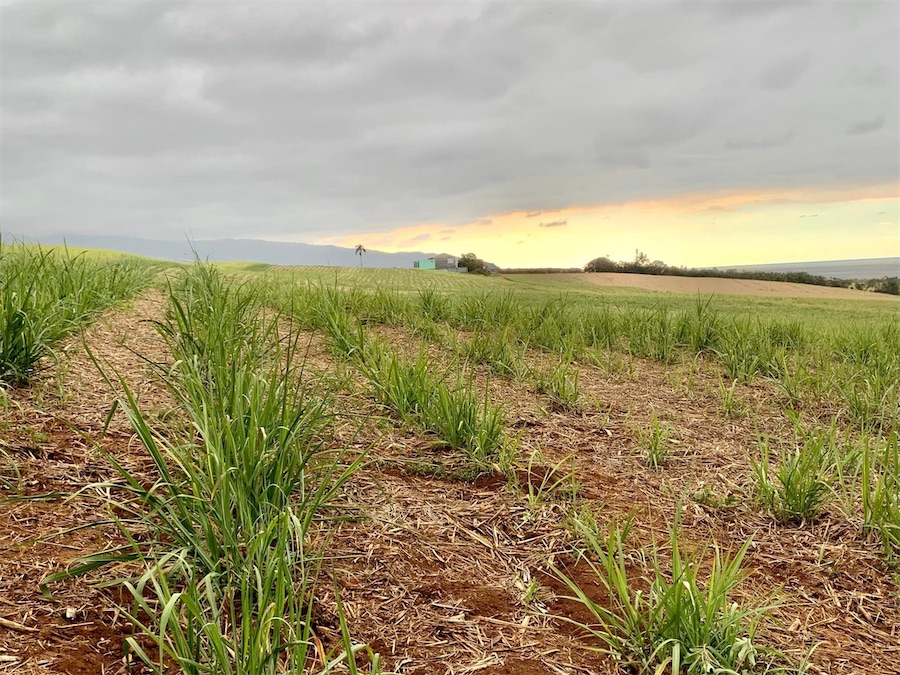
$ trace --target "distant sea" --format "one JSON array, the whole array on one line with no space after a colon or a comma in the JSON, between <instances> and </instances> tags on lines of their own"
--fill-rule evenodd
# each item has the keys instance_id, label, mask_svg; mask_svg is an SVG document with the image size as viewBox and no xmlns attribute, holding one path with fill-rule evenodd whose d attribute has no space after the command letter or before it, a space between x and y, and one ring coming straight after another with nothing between
<instances>
[{"instance_id":1,"label":"distant sea","mask_svg":"<svg viewBox=\"0 0 900 675\"><path fill-rule=\"evenodd\" d=\"M868 279L900 276L900 257L843 260L800 262L756 265L722 266L716 268L722 270L731 269L753 271L786 272L805 272L814 275L844 279Z\"/></svg>"}]
</instances>

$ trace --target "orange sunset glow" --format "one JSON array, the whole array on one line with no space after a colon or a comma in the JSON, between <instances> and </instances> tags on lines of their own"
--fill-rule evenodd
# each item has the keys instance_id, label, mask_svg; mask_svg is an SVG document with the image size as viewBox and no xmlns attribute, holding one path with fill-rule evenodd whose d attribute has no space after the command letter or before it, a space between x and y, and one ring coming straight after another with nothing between
<instances>
[{"instance_id":1,"label":"orange sunset glow","mask_svg":"<svg viewBox=\"0 0 900 675\"><path fill-rule=\"evenodd\" d=\"M581 267L592 258L603 255L621 261L633 258L636 248L669 264L690 266L739 265L794 260L863 258L900 255L900 201L896 184L865 187L690 195L674 198L566 208L561 210L493 214L462 224L427 223L358 235L319 239L319 243L353 246L359 238L371 247L386 251L421 250L457 253L472 251L502 266L544 266Z\"/></svg>"}]
</instances>

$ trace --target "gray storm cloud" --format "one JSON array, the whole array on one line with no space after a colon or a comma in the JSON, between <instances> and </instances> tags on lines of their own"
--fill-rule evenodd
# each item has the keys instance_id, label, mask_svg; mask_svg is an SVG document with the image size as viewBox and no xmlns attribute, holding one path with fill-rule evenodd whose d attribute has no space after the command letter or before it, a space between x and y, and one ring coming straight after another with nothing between
<instances>
[{"instance_id":1,"label":"gray storm cloud","mask_svg":"<svg viewBox=\"0 0 900 675\"><path fill-rule=\"evenodd\" d=\"M62 232L170 237L271 236L303 239L428 222L455 224L513 210L533 212L695 192L886 183L898 180L898 7L897 3L776 3L484 4L480 3L311 5L307 3L43 2L21 0L1 5L2 131L0 213L5 231L33 234Z\"/></svg>"}]
</instances>

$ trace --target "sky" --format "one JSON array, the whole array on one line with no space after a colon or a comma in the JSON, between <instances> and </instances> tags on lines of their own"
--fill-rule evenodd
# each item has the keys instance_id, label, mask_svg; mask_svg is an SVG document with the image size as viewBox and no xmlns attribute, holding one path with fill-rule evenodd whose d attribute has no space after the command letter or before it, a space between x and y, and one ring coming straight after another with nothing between
<instances>
[{"instance_id":1,"label":"sky","mask_svg":"<svg viewBox=\"0 0 900 675\"><path fill-rule=\"evenodd\" d=\"M0 0L0 227L6 233L124 235L163 239L253 238L459 254L471 251L502 266L581 266L598 255L633 260L636 248L670 264L696 266L900 256L900 3L889 1L543 3L225 2Z\"/></svg>"}]
</instances>

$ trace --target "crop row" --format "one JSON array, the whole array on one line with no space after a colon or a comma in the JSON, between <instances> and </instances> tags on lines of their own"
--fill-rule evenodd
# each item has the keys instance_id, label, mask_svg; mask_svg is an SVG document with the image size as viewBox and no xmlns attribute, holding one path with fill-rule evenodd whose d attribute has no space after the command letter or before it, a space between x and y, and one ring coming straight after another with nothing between
<instances>
[{"instance_id":1,"label":"crop row","mask_svg":"<svg viewBox=\"0 0 900 675\"><path fill-rule=\"evenodd\" d=\"M522 304L514 293L476 292L448 294L427 286L414 293L386 288L372 290L308 284L272 286L272 303L282 307L290 306L312 328L321 327L319 308L328 302L363 322L405 326L425 337L439 337L441 325L488 335L482 346L497 351L511 341L602 366L604 352L615 350L669 364L699 356L718 363L728 381L749 382L758 377L772 379L793 406L804 399L811 403L839 400L844 417L861 429L890 429L900 421L900 324L896 317L866 324L837 320L816 324L717 311L713 298L697 299L692 309L673 310L663 304L651 309L605 305L590 307L569 303L565 297L551 298L537 304ZM515 344L511 352L490 357L503 369L502 358L515 359Z\"/></svg>"},{"instance_id":2,"label":"crop row","mask_svg":"<svg viewBox=\"0 0 900 675\"><path fill-rule=\"evenodd\" d=\"M158 674L175 665L184 673L283 673L355 671L357 656L364 652L373 672L379 669L378 655L351 641L345 618L340 616L343 644L318 663L312 630L316 582L327 554L317 533L329 518L340 514L339 494L362 460L333 448L329 435L332 392L303 373L299 328L323 331L334 354L350 362L364 378L372 397L401 422L434 436L441 444L466 456L475 470L512 469L517 444L507 436L502 413L461 369L442 370L423 352L408 358L368 333L369 323L404 325L423 337L440 337L443 325L472 333L455 347L467 360L488 364L497 374L516 377L524 349L534 346L562 355L559 368L540 375L546 394L572 387L571 359L591 360L596 351L615 349L668 362L702 353L728 367L725 356L748 340L755 356L774 349L788 366L847 373L897 372L896 324L884 323L866 343L849 327L819 336L803 326L723 315L703 300L690 312L574 308L561 299L538 306L522 306L506 294L445 295L429 288L415 293L308 285L288 288L230 281L213 267L197 264L171 283L167 316L157 326L173 357L158 369L184 418L163 428L146 416L122 380L103 364L137 435L154 464L157 479L152 484L111 459L120 477L101 486L127 543L82 559L46 584L115 563L132 572L119 580L134 602L127 613L141 635L127 639L131 651ZM734 555L704 551L686 556L678 546L678 519L672 524L670 544L632 552L627 545L628 523L603 533L589 511L573 508L568 522L577 548L612 601L601 606L560 568L555 570L595 619L581 628L594 634L622 664L651 672L761 672L771 662L754 633L770 607L733 603L732 592L747 574L740 567L749 542ZM872 402L866 392L866 428L883 430L887 438L853 448L840 444L834 427L830 437L799 429L795 444L783 446L774 462L765 449L754 469L760 498L778 519L805 521L842 485L863 485L864 527L894 552L899 514L897 440L888 428L898 419L889 399ZM646 442L661 451L667 438L657 421ZM778 374L757 369L747 377ZM635 560L647 568L635 577ZM897 396L890 382L884 394Z\"/></svg>"},{"instance_id":3,"label":"crop row","mask_svg":"<svg viewBox=\"0 0 900 675\"><path fill-rule=\"evenodd\" d=\"M289 323L266 308L253 288L232 283L212 267L197 264L172 283L167 317L156 325L172 356L172 363L159 365L159 373L177 404L181 419L167 426L156 426L141 408L125 382L107 364L96 363L108 376L109 384L124 394L120 399L136 435L152 461L156 479L150 482L110 457L119 478L95 487L104 495L127 544L76 560L66 571L44 579L47 590L56 582L112 564L131 573L115 580L132 599L132 608L123 607L138 634L126 640L132 654L158 674L172 672L173 664L185 674L264 674L356 672L356 660L363 652L375 673L380 660L368 647L351 642L346 622L338 603L343 643L326 655L314 646L312 617L316 584L325 552L314 533L336 511L335 500L361 461L329 446L329 392L301 377L297 334L281 330Z\"/></svg>"},{"instance_id":4,"label":"crop row","mask_svg":"<svg viewBox=\"0 0 900 675\"><path fill-rule=\"evenodd\" d=\"M22 245L4 245L0 238L0 380L13 384L23 384L34 376L41 358L51 353L56 343L106 308L133 295L150 281L149 267L134 259L109 261Z\"/></svg>"},{"instance_id":5,"label":"crop row","mask_svg":"<svg viewBox=\"0 0 900 675\"><path fill-rule=\"evenodd\" d=\"M577 502L577 477L567 491L566 478L546 479L538 486L528 481L526 500L535 507L562 489L570 503L567 524L578 560L584 560L611 601L602 605L562 568L551 569L572 591L575 599L583 604L594 621L589 624L572 621L605 646L601 649L626 665L648 672L762 672L780 662L779 672L796 672L803 669L787 667L786 656L759 644L756 629L774 605L733 602L733 591L749 574L741 566L750 540L731 556L714 547L713 567L707 566L708 550L685 555L679 547L680 526L677 516L671 524L669 545L633 550L626 542L631 525L613 525L604 533L587 505ZM421 347L416 357L403 356L385 342L370 335L365 327L371 316L362 319L347 309L342 291L326 287L293 302L294 318L324 332L333 354L352 363L367 381L372 397L405 424L429 432L450 449L465 451L471 463L470 476L489 469L504 471L511 487L519 487L515 444L504 434L502 410L490 404L486 393L478 394L472 377L453 359L450 368L441 368ZM492 342L497 335L480 328L459 349L456 356L494 365L494 372L515 377L522 356L517 347ZM554 379L573 383L568 361L564 359L537 380L551 391L567 390L565 386L547 384ZM422 294L423 312L434 312L434 295ZM634 560L643 560L647 567L639 576L633 572ZM652 589L649 596L642 590L648 579ZM503 332L501 340L513 340Z\"/></svg>"},{"instance_id":6,"label":"crop row","mask_svg":"<svg viewBox=\"0 0 900 675\"><path fill-rule=\"evenodd\" d=\"M865 534L879 538L889 559L900 557L900 471L896 457L897 377L900 373L900 351L893 350L900 324L890 321L871 331L867 327L835 326L832 334L814 335L799 323L742 319L718 314L707 300L697 302L693 312L615 312L605 307L593 314L569 313L563 300L536 307L518 307L510 295L445 296L428 287L413 296L384 289L372 292L306 285L289 294L296 319L328 333L334 351L355 362L371 384L374 396L403 418L449 439L449 429L489 427L492 439L501 438L502 412L474 393L472 380L459 365L466 362L486 365L495 374L516 378L531 377L536 389L561 408L573 407L578 399L578 370L570 365L571 358L596 359L596 349L620 348L632 354L660 358L665 348L671 356L703 354L721 363L728 374L728 360L740 349L759 363L763 350L776 350L781 367L766 374L786 389L796 386L796 378L838 377L837 392L851 390L842 415L868 431L855 440L838 433L837 416L830 427L804 427L790 408L787 413L794 421L795 437L773 453L768 438L759 438L759 453L750 467L756 486L757 501L779 521L800 524L815 520L824 504L839 496L849 518L861 509ZM416 334L446 344L460 360L448 369L457 375L449 378L421 352L415 359L400 357L366 334L365 325L375 323L406 325ZM657 418L640 436L647 463L656 468L666 463L668 430ZM557 365L536 374L526 366L525 354L532 344L562 356ZM450 426L432 422L437 400L456 403ZM734 386L721 386L725 413L735 412ZM819 396L826 397L832 389L818 381ZM479 400L483 401L480 421L475 414ZM449 328L467 330L465 339ZM509 466L512 459L504 454L502 465ZM839 380L845 375L858 387Z\"/></svg>"}]
</instances>

